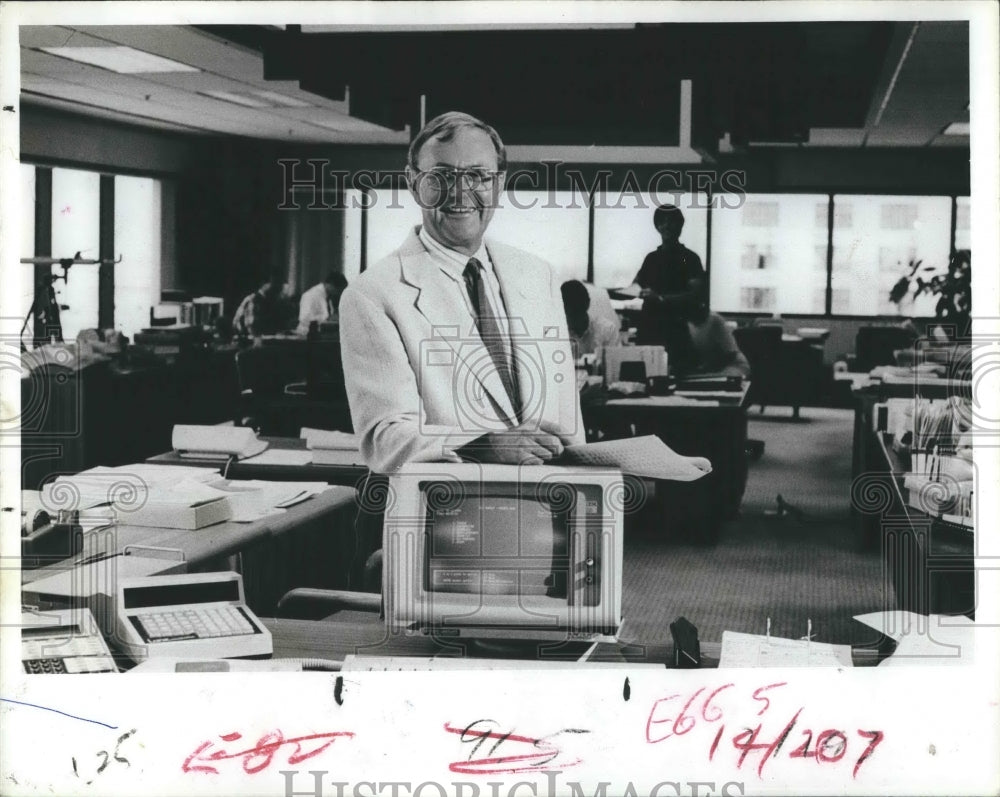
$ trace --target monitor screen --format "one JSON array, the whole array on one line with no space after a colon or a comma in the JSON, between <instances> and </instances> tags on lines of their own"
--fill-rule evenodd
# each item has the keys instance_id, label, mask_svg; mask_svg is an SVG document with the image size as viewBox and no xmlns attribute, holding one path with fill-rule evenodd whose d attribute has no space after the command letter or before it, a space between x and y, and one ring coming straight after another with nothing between
<instances>
[{"instance_id":1,"label":"monitor screen","mask_svg":"<svg viewBox=\"0 0 1000 797\"><path fill-rule=\"evenodd\" d=\"M455 505L434 509L429 504L426 567L424 578L426 591L496 595L540 596L567 599L569 570L568 547L568 519L565 512L555 511L550 501L520 497L512 490L502 491L493 486L490 491L467 497Z\"/></svg>"},{"instance_id":2,"label":"monitor screen","mask_svg":"<svg viewBox=\"0 0 1000 797\"><path fill-rule=\"evenodd\" d=\"M615 505L622 488L621 473L596 469L463 463L410 463L389 479L391 499L385 513L383 586L388 627L407 633L440 635L444 638L480 638L554 641L611 638L621 624L622 512Z\"/></svg>"}]
</instances>

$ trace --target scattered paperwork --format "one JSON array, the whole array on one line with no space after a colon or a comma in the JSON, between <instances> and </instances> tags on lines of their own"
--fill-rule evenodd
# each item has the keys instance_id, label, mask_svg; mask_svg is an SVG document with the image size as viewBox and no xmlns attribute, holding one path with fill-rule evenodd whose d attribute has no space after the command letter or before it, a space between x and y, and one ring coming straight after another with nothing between
<instances>
[{"instance_id":1,"label":"scattered paperwork","mask_svg":"<svg viewBox=\"0 0 1000 797\"><path fill-rule=\"evenodd\" d=\"M141 464L117 467L97 467L72 476L62 476L42 489L41 504L50 509L83 509L105 505L117 512L117 521L123 523L137 523L142 512L160 509L168 519L170 510L201 506L224 499L232 511L215 518L247 522L278 513L329 488L325 482L306 482L234 481L223 479L213 470L199 467ZM152 524L170 526L169 522Z\"/></svg>"},{"instance_id":2,"label":"scattered paperwork","mask_svg":"<svg viewBox=\"0 0 1000 797\"><path fill-rule=\"evenodd\" d=\"M654 434L639 437L570 446L565 449L559 464L610 467L616 468L629 475L655 479L681 481L693 481L712 471L711 463L703 457L688 457L676 453Z\"/></svg>"},{"instance_id":3,"label":"scattered paperwork","mask_svg":"<svg viewBox=\"0 0 1000 797\"><path fill-rule=\"evenodd\" d=\"M816 642L805 639L789 639L770 635L766 636L723 631L719 667L807 667L820 666L853 667L851 646Z\"/></svg>"},{"instance_id":4,"label":"scattered paperwork","mask_svg":"<svg viewBox=\"0 0 1000 797\"><path fill-rule=\"evenodd\" d=\"M907 611L895 610L858 615L853 618L879 631L895 641L897 646L893 654L880 663L880 667L917 666L943 666L968 665L975 661L975 622L962 615L923 615Z\"/></svg>"},{"instance_id":5,"label":"scattered paperwork","mask_svg":"<svg viewBox=\"0 0 1000 797\"><path fill-rule=\"evenodd\" d=\"M185 485L202 483L218 478L218 474L210 469L192 466L176 466L137 464L117 467L96 467L71 476L60 476L54 481L43 486L41 493L41 504L48 511L85 509L108 504L113 508L128 511L146 503L151 499L185 505L193 503L185 491Z\"/></svg>"}]
</instances>

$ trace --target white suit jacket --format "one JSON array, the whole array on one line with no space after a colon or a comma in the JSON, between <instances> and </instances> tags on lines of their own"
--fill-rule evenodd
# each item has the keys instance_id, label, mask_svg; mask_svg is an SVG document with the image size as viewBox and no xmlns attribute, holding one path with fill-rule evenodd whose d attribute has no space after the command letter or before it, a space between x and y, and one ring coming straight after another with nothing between
<instances>
[{"instance_id":1,"label":"white suit jacket","mask_svg":"<svg viewBox=\"0 0 1000 797\"><path fill-rule=\"evenodd\" d=\"M448 276L426 251L414 230L399 249L364 272L344 291L339 308L344 375L353 424L369 468L386 474L411 461L460 460L455 450L483 434L514 426L513 408L489 354L476 329L475 320L463 295L465 284ZM558 425L576 442L584 442L574 367L559 286L545 261L504 244L485 242L499 282L510 322L513 353L522 409L520 420L533 425L545 421Z\"/></svg>"}]
</instances>

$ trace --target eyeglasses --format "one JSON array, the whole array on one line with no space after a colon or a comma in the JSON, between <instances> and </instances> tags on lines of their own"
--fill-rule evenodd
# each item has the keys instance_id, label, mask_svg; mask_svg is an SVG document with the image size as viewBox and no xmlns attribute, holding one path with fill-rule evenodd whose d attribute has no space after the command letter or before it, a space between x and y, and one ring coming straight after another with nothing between
<instances>
[{"instance_id":1,"label":"eyeglasses","mask_svg":"<svg viewBox=\"0 0 1000 797\"><path fill-rule=\"evenodd\" d=\"M492 189L497 177L504 172L478 169L444 168L425 170L416 170L415 188L419 190L425 188L431 191L442 193L447 190L453 189L461 181L462 190L487 191Z\"/></svg>"}]
</instances>

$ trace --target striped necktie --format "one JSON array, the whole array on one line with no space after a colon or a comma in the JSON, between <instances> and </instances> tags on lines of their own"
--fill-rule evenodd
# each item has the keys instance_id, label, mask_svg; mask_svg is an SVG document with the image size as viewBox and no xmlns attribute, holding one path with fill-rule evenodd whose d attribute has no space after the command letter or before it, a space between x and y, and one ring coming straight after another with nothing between
<instances>
[{"instance_id":1,"label":"striped necktie","mask_svg":"<svg viewBox=\"0 0 1000 797\"><path fill-rule=\"evenodd\" d=\"M516 416L520 416L520 404L513 376L513 364L504 346L502 329L495 315L489 298L482 264L475 258L471 258L463 273L470 298L476 313L477 328L486 347L489 352L509 398Z\"/></svg>"}]
</instances>

